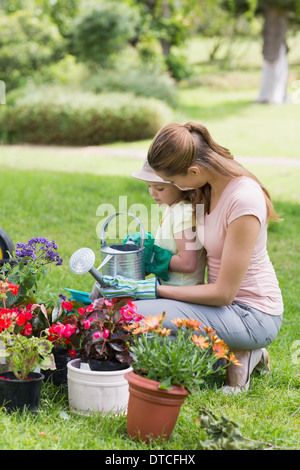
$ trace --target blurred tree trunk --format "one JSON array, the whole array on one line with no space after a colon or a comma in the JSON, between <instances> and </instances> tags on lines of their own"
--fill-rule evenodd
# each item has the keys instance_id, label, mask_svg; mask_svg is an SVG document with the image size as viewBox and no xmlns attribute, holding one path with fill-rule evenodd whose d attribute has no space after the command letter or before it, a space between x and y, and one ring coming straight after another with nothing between
<instances>
[{"instance_id":1,"label":"blurred tree trunk","mask_svg":"<svg viewBox=\"0 0 300 470\"><path fill-rule=\"evenodd\" d=\"M288 27L288 10L271 4L267 3L265 8L263 36L263 54L264 60L262 70L262 75L261 86L257 102L281 104L286 101L286 93L288 74L287 47L286 42L286 34Z\"/></svg>"},{"instance_id":2,"label":"blurred tree trunk","mask_svg":"<svg viewBox=\"0 0 300 470\"><path fill-rule=\"evenodd\" d=\"M170 54L171 48L171 42L167 39L162 37L160 40L162 48L163 53L166 57L167 56ZM171 16L171 12L168 0L162 0L162 6L161 4L162 10L162 16L165 18L170 18Z\"/></svg>"}]
</instances>

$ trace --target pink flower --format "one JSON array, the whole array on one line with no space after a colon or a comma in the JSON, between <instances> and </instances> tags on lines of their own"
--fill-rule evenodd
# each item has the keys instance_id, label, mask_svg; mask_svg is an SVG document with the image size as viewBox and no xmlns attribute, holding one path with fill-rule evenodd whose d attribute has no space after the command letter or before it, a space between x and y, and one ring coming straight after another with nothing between
<instances>
[{"instance_id":1,"label":"pink flower","mask_svg":"<svg viewBox=\"0 0 300 470\"><path fill-rule=\"evenodd\" d=\"M84 314L86 310L84 310L86 309L81 307L78 309L78 313L81 315Z\"/></svg>"},{"instance_id":2,"label":"pink flower","mask_svg":"<svg viewBox=\"0 0 300 470\"><path fill-rule=\"evenodd\" d=\"M59 337L62 337L64 330L64 325L61 323L59 323L53 326L53 331L54 329L55 333L59 335Z\"/></svg>"},{"instance_id":3,"label":"pink flower","mask_svg":"<svg viewBox=\"0 0 300 470\"><path fill-rule=\"evenodd\" d=\"M90 327L91 322L88 320L84 320L83 325L84 325L84 329L89 329Z\"/></svg>"},{"instance_id":4,"label":"pink flower","mask_svg":"<svg viewBox=\"0 0 300 470\"><path fill-rule=\"evenodd\" d=\"M136 316L135 314L134 320L135 322L139 322L143 320L144 318L144 316L137 314Z\"/></svg>"},{"instance_id":5,"label":"pink flower","mask_svg":"<svg viewBox=\"0 0 300 470\"><path fill-rule=\"evenodd\" d=\"M114 304L113 300L105 299L104 300L104 304L108 307L112 307Z\"/></svg>"},{"instance_id":6,"label":"pink flower","mask_svg":"<svg viewBox=\"0 0 300 470\"><path fill-rule=\"evenodd\" d=\"M94 333L94 337L95 339L99 339L102 335L102 332L98 331Z\"/></svg>"},{"instance_id":7,"label":"pink flower","mask_svg":"<svg viewBox=\"0 0 300 470\"><path fill-rule=\"evenodd\" d=\"M76 328L73 326L69 324L66 324L65 326L64 324L63 337L68 338L75 332Z\"/></svg>"},{"instance_id":8,"label":"pink flower","mask_svg":"<svg viewBox=\"0 0 300 470\"><path fill-rule=\"evenodd\" d=\"M107 329L104 329L103 334L103 338L106 339L107 339L110 333L111 332Z\"/></svg>"}]
</instances>

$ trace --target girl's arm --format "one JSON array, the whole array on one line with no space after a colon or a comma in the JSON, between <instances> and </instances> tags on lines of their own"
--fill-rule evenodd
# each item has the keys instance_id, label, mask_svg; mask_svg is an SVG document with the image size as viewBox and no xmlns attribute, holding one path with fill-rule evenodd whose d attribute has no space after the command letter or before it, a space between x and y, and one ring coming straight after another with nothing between
<instances>
[{"instance_id":1,"label":"girl's arm","mask_svg":"<svg viewBox=\"0 0 300 470\"><path fill-rule=\"evenodd\" d=\"M195 234L192 228L183 231L175 234L175 240L178 251L178 254L172 256L169 266L170 271L186 273L191 273L195 271L197 266L198 260L198 253L196 247L196 239Z\"/></svg>"},{"instance_id":2,"label":"girl's arm","mask_svg":"<svg viewBox=\"0 0 300 470\"><path fill-rule=\"evenodd\" d=\"M158 296L193 303L219 306L230 305L236 296L249 265L260 229L260 222L255 216L249 215L245 215L234 220L229 226L223 248L220 271L215 283L202 285L190 286L178 286L158 285L157 290Z\"/></svg>"}]
</instances>

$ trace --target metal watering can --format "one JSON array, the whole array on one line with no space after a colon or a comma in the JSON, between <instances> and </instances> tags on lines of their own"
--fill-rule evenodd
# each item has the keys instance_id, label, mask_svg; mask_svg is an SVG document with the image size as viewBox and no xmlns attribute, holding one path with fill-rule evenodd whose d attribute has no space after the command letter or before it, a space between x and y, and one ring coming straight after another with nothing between
<instances>
[{"instance_id":1,"label":"metal watering can","mask_svg":"<svg viewBox=\"0 0 300 470\"><path fill-rule=\"evenodd\" d=\"M82 248L73 253L69 263L71 271L77 274L83 274L89 272L96 280L100 285L105 286L103 279L103 274L114 277L118 275L137 280L141 280L145 278L145 266L144 249L145 232L142 223L136 216L128 213L127 215L133 217L139 224L141 236L139 246L132 242L122 243L118 243L110 245L106 245L105 238L106 231L109 223L112 219L122 213L116 213L107 218L102 228L100 236L101 250L101 256L102 262L97 269L94 268L95 258L94 252L88 248ZM102 274L98 270L102 269Z\"/></svg>"}]
</instances>

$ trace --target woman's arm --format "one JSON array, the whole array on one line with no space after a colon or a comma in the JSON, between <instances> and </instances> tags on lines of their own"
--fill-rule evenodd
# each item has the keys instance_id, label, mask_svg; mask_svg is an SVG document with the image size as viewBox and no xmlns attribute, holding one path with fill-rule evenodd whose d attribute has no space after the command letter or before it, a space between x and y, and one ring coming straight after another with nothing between
<instances>
[{"instance_id":1,"label":"woman's arm","mask_svg":"<svg viewBox=\"0 0 300 470\"><path fill-rule=\"evenodd\" d=\"M245 215L234 220L229 226L223 248L220 270L216 282L212 284L199 285L195 286L178 286L158 285L157 290L158 296L188 302L209 305L214 305L219 306L226 305L230 305L234 299L239 289L243 279L246 273L251 259L260 228L260 222L255 216L249 215Z\"/></svg>"},{"instance_id":2,"label":"woman's arm","mask_svg":"<svg viewBox=\"0 0 300 470\"><path fill-rule=\"evenodd\" d=\"M195 271L197 267L198 259L198 252L196 248L196 240L195 233L192 228L183 231L175 234L175 240L178 252L178 254L172 256L169 266L170 271L185 273L191 273Z\"/></svg>"}]
</instances>

